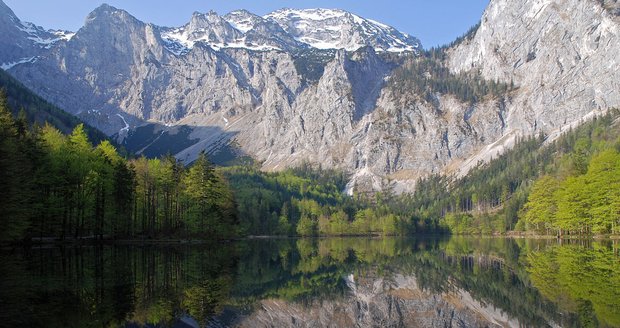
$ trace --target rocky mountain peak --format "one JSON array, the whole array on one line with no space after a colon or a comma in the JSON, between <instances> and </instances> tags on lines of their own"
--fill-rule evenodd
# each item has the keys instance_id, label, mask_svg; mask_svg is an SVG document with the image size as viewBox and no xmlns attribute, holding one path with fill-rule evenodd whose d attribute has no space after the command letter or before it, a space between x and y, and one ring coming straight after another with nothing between
<instances>
[{"instance_id":1,"label":"rocky mountain peak","mask_svg":"<svg viewBox=\"0 0 620 328\"><path fill-rule=\"evenodd\" d=\"M119 9L108 4L104 3L95 9L87 16L84 27L95 24L96 25L101 25L121 23L126 24L144 24L125 10Z\"/></svg>"},{"instance_id":2,"label":"rocky mountain peak","mask_svg":"<svg viewBox=\"0 0 620 328\"><path fill-rule=\"evenodd\" d=\"M216 50L224 48L244 48L252 50L280 50L289 51L303 49L310 47L321 49L342 49L353 51L365 46L371 46L379 51L400 52L416 52L421 49L419 40L381 23L366 19L342 10L332 9L282 9L261 17L246 10L233 11L224 16L220 16L213 12L205 14L195 12L189 23L182 27L162 29L162 36L168 43L168 48L178 55L188 53L196 42L204 42Z\"/></svg>"},{"instance_id":3,"label":"rocky mountain peak","mask_svg":"<svg viewBox=\"0 0 620 328\"><path fill-rule=\"evenodd\" d=\"M15 16L15 15L11 8L7 6L4 2L5 1L0 0L0 14L10 14L11 16Z\"/></svg>"},{"instance_id":4,"label":"rocky mountain peak","mask_svg":"<svg viewBox=\"0 0 620 328\"><path fill-rule=\"evenodd\" d=\"M227 21L237 29L243 33L245 33L255 28L256 25L264 22L265 20L261 17L250 12L246 10L235 10L225 15L224 18Z\"/></svg>"},{"instance_id":5,"label":"rocky mountain peak","mask_svg":"<svg viewBox=\"0 0 620 328\"><path fill-rule=\"evenodd\" d=\"M206 13L197 12L197 11L193 13L189 23L190 27L195 29L204 28L208 27L212 25L222 24L224 21L215 11L211 10Z\"/></svg>"},{"instance_id":6,"label":"rocky mountain peak","mask_svg":"<svg viewBox=\"0 0 620 328\"><path fill-rule=\"evenodd\" d=\"M22 22L4 2L0 0L0 36L0 68L7 70L17 65L31 63L38 60L39 56L45 53L59 42L69 40L74 34L64 31L57 31L47 30L40 26L27 22Z\"/></svg>"},{"instance_id":7,"label":"rocky mountain peak","mask_svg":"<svg viewBox=\"0 0 620 328\"><path fill-rule=\"evenodd\" d=\"M400 52L417 52L422 48L419 40L384 24L338 9L306 9L298 10L285 8L268 14L264 18L275 21L286 31L298 40L318 49L344 49L348 51L354 51L365 46L371 46L379 51Z\"/></svg>"},{"instance_id":8,"label":"rocky mountain peak","mask_svg":"<svg viewBox=\"0 0 620 328\"><path fill-rule=\"evenodd\" d=\"M521 137L542 132L553 135L620 104L619 65L620 29L614 0L491 0L477 31L453 47L445 50L445 60L419 57L420 41L391 27L341 10L321 9L283 9L261 17L246 11L234 11L222 17L215 13L195 14L186 25L176 28L156 27L144 24L122 10L104 5L94 11L76 37L59 48L42 42L44 30L7 15L0 18L0 62L10 73L43 97L110 134L126 135L127 149L152 155L169 151L189 163L203 150L215 152L231 144L263 164L264 170L279 170L308 161L321 164L325 168L341 168L353 174L348 191L365 186L376 190L395 181L401 184L395 191L410 190L418 179L432 173L460 174L511 147ZM389 56L379 52L406 52L401 56ZM517 88L502 88L501 82Z\"/></svg>"},{"instance_id":9,"label":"rocky mountain peak","mask_svg":"<svg viewBox=\"0 0 620 328\"><path fill-rule=\"evenodd\" d=\"M102 24L113 23L126 22L124 23L133 22L138 22L138 20L127 12L125 10L119 9L108 4L104 3L99 6L89 13L86 18L84 27L92 24Z\"/></svg>"},{"instance_id":10,"label":"rocky mountain peak","mask_svg":"<svg viewBox=\"0 0 620 328\"><path fill-rule=\"evenodd\" d=\"M237 30L229 23L212 10L205 14L194 13L189 23L183 28L188 40L192 42L203 41L208 43L221 44L232 43L242 37L242 33Z\"/></svg>"},{"instance_id":11,"label":"rocky mountain peak","mask_svg":"<svg viewBox=\"0 0 620 328\"><path fill-rule=\"evenodd\" d=\"M22 25L21 22L14 13L11 8L6 5L2 0L0 0L0 27L4 29L2 30L18 27L16 26Z\"/></svg>"},{"instance_id":12,"label":"rocky mountain peak","mask_svg":"<svg viewBox=\"0 0 620 328\"><path fill-rule=\"evenodd\" d=\"M106 3L102 3L101 5L94 9L91 13L92 14L111 13L118 11L120 10Z\"/></svg>"},{"instance_id":13,"label":"rocky mountain peak","mask_svg":"<svg viewBox=\"0 0 620 328\"><path fill-rule=\"evenodd\" d=\"M167 43L167 48L174 53L178 55L186 54L198 42L206 43L213 48L217 49L229 47L242 47L244 44L243 33L235 28L226 20L213 11L206 13L195 12L192 16L189 23L179 28L163 28L161 33L162 37Z\"/></svg>"}]
</instances>

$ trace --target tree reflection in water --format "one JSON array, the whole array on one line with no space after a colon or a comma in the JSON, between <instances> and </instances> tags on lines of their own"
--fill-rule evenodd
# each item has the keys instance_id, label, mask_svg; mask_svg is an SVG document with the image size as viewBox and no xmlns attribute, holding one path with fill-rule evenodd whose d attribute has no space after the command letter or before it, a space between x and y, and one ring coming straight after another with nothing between
<instances>
[{"instance_id":1,"label":"tree reflection in water","mask_svg":"<svg viewBox=\"0 0 620 328\"><path fill-rule=\"evenodd\" d=\"M261 315L270 315L272 319L289 310L286 325L303 325L304 319L319 325L325 323L311 316L320 312L320 306L331 306L332 311L322 314L335 323L370 325L386 319L381 315L398 316L401 324L413 323L415 310L434 306L438 311L458 311L455 315L463 320L473 320L468 310L497 323L537 326L559 325L565 327L620 326L620 261L617 242L590 241L560 244L554 240L529 240L461 238L427 238L408 239L390 238L373 239L359 238L293 239L252 240L216 245L61 247L1 250L0 285L0 325L36 327L166 326L195 325L248 325L248 319L260 324ZM382 306L384 301L400 308L400 314ZM441 313L419 324L442 321ZM358 309L353 306L363 297L369 301ZM459 314L459 306L467 309Z\"/></svg>"}]
</instances>

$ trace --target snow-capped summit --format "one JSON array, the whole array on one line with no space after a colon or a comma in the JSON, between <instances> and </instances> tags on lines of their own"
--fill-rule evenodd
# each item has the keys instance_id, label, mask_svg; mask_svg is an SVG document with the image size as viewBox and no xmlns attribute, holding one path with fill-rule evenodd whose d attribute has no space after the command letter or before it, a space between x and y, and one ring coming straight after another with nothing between
<instances>
[{"instance_id":1,"label":"snow-capped summit","mask_svg":"<svg viewBox=\"0 0 620 328\"><path fill-rule=\"evenodd\" d=\"M189 41L195 41L199 40L208 42L209 43L220 43L222 44L235 41L241 38L243 33L236 29L225 20L212 10L206 14L194 13L189 23L184 28Z\"/></svg>"},{"instance_id":2,"label":"snow-capped summit","mask_svg":"<svg viewBox=\"0 0 620 328\"><path fill-rule=\"evenodd\" d=\"M178 55L185 53L192 49L196 43L200 42L204 43L217 50L223 48L244 48L252 50L274 50L281 49L278 45L262 40L254 40L248 37L255 26L265 20L248 12L241 13L240 10L236 16L239 20L235 24L235 20L222 17L212 11L206 14L194 13L189 23L184 26L177 28L163 28L161 34L162 38L167 44L167 48ZM233 17L232 13L226 16Z\"/></svg>"},{"instance_id":3,"label":"snow-capped summit","mask_svg":"<svg viewBox=\"0 0 620 328\"><path fill-rule=\"evenodd\" d=\"M265 20L263 18L250 12L246 10L236 10L231 12L224 16L224 19L230 23L234 27L241 32L245 33L253 29L255 25L259 24Z\"/></svg>"},{"instance_id":4,"label":"snow-capped summit","mask_svg":"<svg viewBox=\"0 0 620 328\"><path fill-rule=\"evenodd\" d=\"M0 39L0 59L1 57L0 67L6 70L20 64L31 63L35 61L41 54L49 49L55 44L61 41L69 40L73 35L73 33L62 31L47 30L32 23L21 21L7 5L0 1L0 35L3 35Z\"/></svg>"},{"instance_id":5,"label":"snow-capped summit","mask_svg":"<svg viewBox=\"0 0 620 328\"><path fill-rule=\"evenodd\" d=\"M246 10L237 10L220 17L214 11L205 14L194 13L190 22L184 26L176 28L162 28L162 37L167 44L168 49L178 55L186 53L198 42L202 42L217 50L223 48L243 48L253 50L280 50L285 51L311 47L321 49L342 49L353 51L366 46L371 46L378 51L399 52L409 51L415 52L421 49L420 41L387 25L358 16L342 10L320 9L306 9L302 10L282 9L261 17Z\"/></svg>"},{"instance_id":6,"label":"snow-capped summit","mask_svg":"<svg viewBox=\"0 0 620 328\"><path fill-rule=\"evenodd\" d=\"M421 49L421 44L419 40L384 24L352 14L346 11L334 9L305 9L301 10L289 9L282 9L264 16L265 19L272 20L276 22L286 31L298 40L315 48L324 49L342 49L353 51L365 46L371 46L380 51L396 52L411 51L417 51Z\"/></svg>"},{"instance_id":7,"label":"snow-capped summit","mask_svg":"<svg viewBox=\"0 0 620 328\"><path fill-rule=\"evenodd\" d=\"M307 45L299 41L294 37L283 29L276 21L268 20L244 10L236 10L222 17L238 30L244 33L246 43L260 45L286 51L308 47Z\"/></svg>"}]
</instances>

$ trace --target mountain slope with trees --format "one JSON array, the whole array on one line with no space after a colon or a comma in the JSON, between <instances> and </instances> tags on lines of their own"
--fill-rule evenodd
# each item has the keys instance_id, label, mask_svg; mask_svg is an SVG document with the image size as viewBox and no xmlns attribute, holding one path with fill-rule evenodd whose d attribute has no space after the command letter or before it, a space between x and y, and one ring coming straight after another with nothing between
<instances>
[{"instance_id":1,"label":"mountain slope with trees","mask_svg":"<svg viewBox=\"0 0 620 328\"><path fill-rule=\"evenodd\" d=\"M241 10L223 17L213 13L195 13L188 24L171 29L143 22L124 10L104 4L89 14L84 25L72 37L61 38L46 47L16 47L33 41L32 37L15 31L26 26L7 6L0 6L5 19L0 21L0 34L7 46L0 51L0 63L13 76L47 100L107 133L134 151L160 156L170 152L179 159L192 162L204 148L213 153L235 143L243 155L253 156L266 172L296 167L306 161L332 169L351 172L348 190L377 191L394 185L398 192L411 191L417 179L439 172L464 174L480 160L486 161L514 145L515 139L568 128L583 119L620 105L620 70L609 69L618 66L620 26L612 1L585 0L527 1L491 0L480 21L468 34L442 50L424 54L418 41L342 11L320 11L331 19L308 20L292 9L271 17L283 24ZM333 45L323 50L299 42L299 37ZM293 22L310 25L297 32L286 27ZM391 48L389 40L405 41L402 47ZM328 27L337 27L329 33L312 33ZM392 53L389 49L410 51Z\"/></svg>"},{"instance_id":2,"label":"mountain slope with trees","mask_svg":"<svg viewBox=\"0 0 620 328\"><path fill-rule=\"evenodd\" d=\"M215 239L236 237L237 218L232 194L223 177L216 172L203 153L191 167L185 167L173 158L128 160L119 155L116 149L107 139L94 146L90 141L82 124L77 125L69 136L48 124L42 127L35 125L31 127L24 118L14 120L6 97L3 92L0 96L0 219L4 228L0 233L0 241L30 240L34 238L48 238L66 240L125 238L135 239L173 237Z\"/></svg>"},{"instance_id":3,"label":"mountain slope with trees","mask_svg":"<svg viewBox=\"0 0 620 328\"><path fill-rule=\"evenodd\" d=\"M109 139L104 133L86 124L76 117L51 104L33 92L5 71L0 69L0 88L4 89L7 99L7 103L14 115L22 115L30 123L36 123L42 126L47 122L64 133L70 133L78 124L84 124L87 133L90 139L94 142L98 142Z\"/></svg>"},{"instance_id":4,"label":"mountain slope with trees","mask_svg":"<svg viewBox=\"0 0 620 328\"><path fill-rule=\"evenodd\" d=\"M503 233L513 230L534 232L538 234L579 235L619 233L620 215L620 112L612 109L608 114L594 119L566 132L555 141L549 143L545 135L525 139L518 142L514 148L486 164L481 164L460 180L444 176L434 176L419 182L417 191L413 194L396 197L390 204L396 212L409 213L419 220L431 222L436 226L444 226L458 234L480 234Z\"/></svg>"}]
</instances>

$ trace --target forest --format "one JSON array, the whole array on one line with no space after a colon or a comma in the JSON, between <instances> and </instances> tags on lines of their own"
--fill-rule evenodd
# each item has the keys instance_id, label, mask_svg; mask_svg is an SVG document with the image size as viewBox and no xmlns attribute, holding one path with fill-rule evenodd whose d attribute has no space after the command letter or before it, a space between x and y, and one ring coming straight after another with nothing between
<instances>
[{"instance_id":1,"label":"forest","mask_svg":"<svg viewBox=\"0 0 620 328\"><path fill-rule=\"evenodd\" d=\"M417 191L413 194L396 197L392 203L417 217L436 220L437 224L448 228L454 234L484 234L505 233L509 231L526 231L530 233L564 236L573 235L618 234L620 222L620 144L619 110L611 110L608 114L594 119L564 133L552 142L547 142L547 136L541 135L519 140L515 147L486 164L481 164L460 180L442 176L433 176L418 182Z\"/></svg>"},{"instance_id":2,"label":"forest","mask_svg":"<svg viewBox=\"0 0 620 328\"><path fill-rule=\"evenodd\" d=\"M261 172L257 167L245 166L235 166L222 169L234 192L238 207L241 229L247 235L293 235L308 236L329 235L333 236L354 235L406 235L421 231L406 213L397 214L388 205L386 195L379 193L371 197L360 195L349 196L342 193L349 178L345 173L335 170L325 170L307 163L295 168L273 173Z\"/></svg>"},{"instance_id":3,"label":"forest","mask_svg":"<svg viewBox=\"0 0 620 328\"><path fill-rule=\"evenodd\" d=\"M94 146L90 142L83 125L78 124L68 136L49 124L30 126L24 111L15 119L9 109L6 96L0 94L0 214L4 228L0 233L0 241L32 240L49 238L68 239L135 239L173 237L195 237L213 239L230 238L237 235L237 219L233 195L223 177L216 172L204 153L189 167L185 167L170 156L162 159L139 158L126 160L109 141L105 140Z\"/></svg>"},{"instance_id":4,"label":"forest","mask_svg":"<svg viewBox=\"0 0 620 328\"><path fill-rule=\"evenodd\" d=\"M33 123L24 109L14 118L5 94L0 96L0 215L6 228L0 234L0 241L38 241L190 239L227 239L250 235L318 236L323 235L403 235L415 232L416 228L406 216L393 214L380 193L373 199L346 196L342 193L348 177L341 171L326 170L307 164L278 173L265 173L251 165L215 168L204 153L188 166L171 156L150 159L145 157L128 159L107 139L93 146L83 124L79 124L67 135L48 123L42 126Z\"/></svg>"},{"instance_id":5,"label":"forest","mask_svg":"<svg viewBox=\"0 0 620 328\"><path fill-rule=\"evenodd\" d=\"M245 236L278 235L286 236L407 235L419 233L502 234L513 231L562 236L620 233L620 133L617 110L568 130L551 143L544 134L518 140L515 147L486 164L481 164L464 177L434 176L418 181L415 193L395 195L389 190L373 194L360 193L349 196L342 193L349 178L345 172L325 169L308 163L279 172L262 172L258 166L250 162L240 166L214 167L205 154L188 166L171 156L160 158L128 158L109 141L104 139L93 145L84 125L78 123L68 135L48 123L42 126L25 109L17 114L8 98L2 94L0 101L0 214L6 228L0 232L0 241L112 239L227 239ZM14 96L14 104L28 103Z\"/></svg>"}]
</instances>

